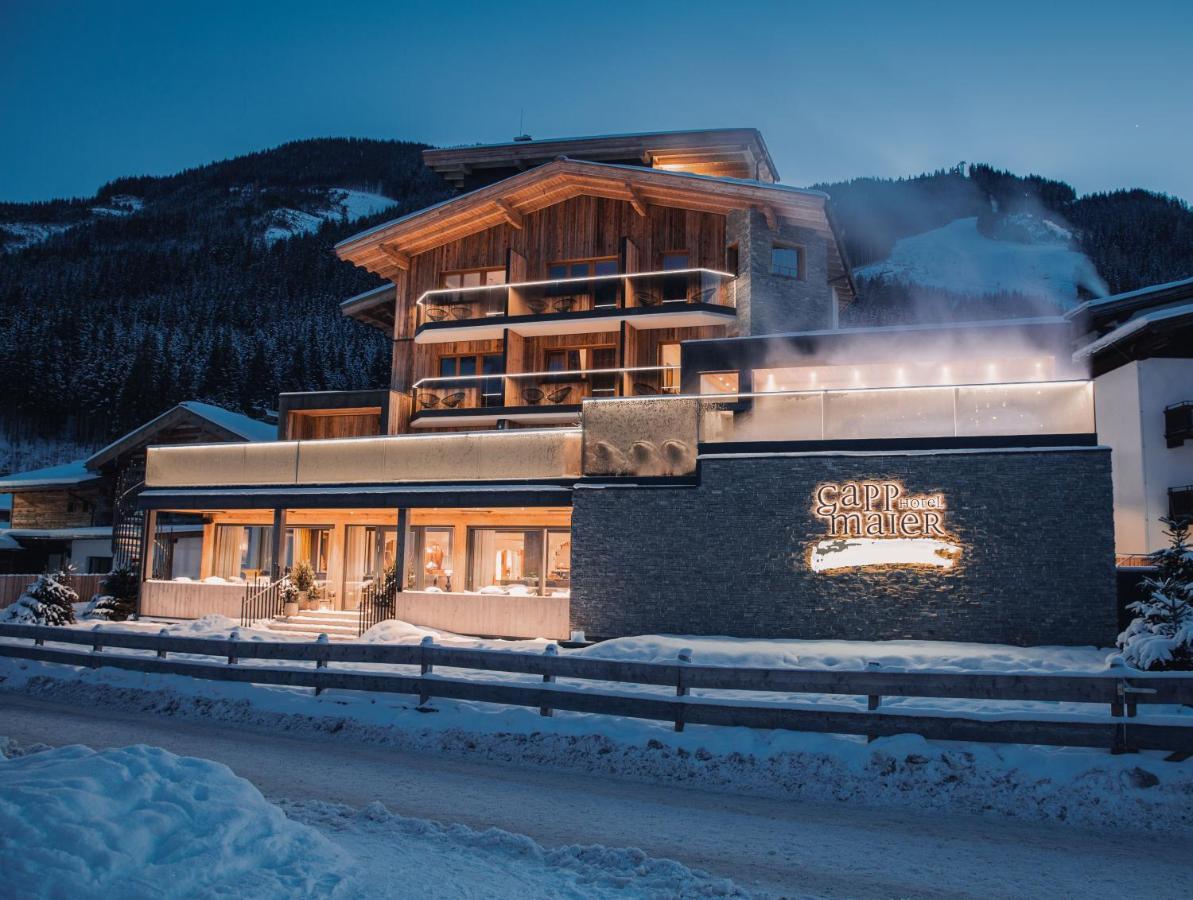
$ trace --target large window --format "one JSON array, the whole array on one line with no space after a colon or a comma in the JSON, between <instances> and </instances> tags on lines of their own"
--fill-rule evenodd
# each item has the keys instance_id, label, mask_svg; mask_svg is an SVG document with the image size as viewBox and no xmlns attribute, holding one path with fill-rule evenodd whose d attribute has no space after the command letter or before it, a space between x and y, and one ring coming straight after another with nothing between
<instances>
[{"instance_id":1,"label":"large window","mask_svg":"<svg viewBox=\"0 0 1193 900\"><path fill-rule=\"evenodd\" d=\"M604 372L575 376L568 374L576 371L615 369L617 365L617 348L608 346L590 347L550 349L545 353L545 368L551 375L544 380L554 383L582 382L587 388L587 394L596 397L606 397L617 396L617 372Z\"/></svg>"},{"instance_id":2,"label":"large window","mask_svg":"<svg viewBox=\"0 0 1193 900\"><path fill-rule=\"evenodd\" d=\"M477 268L479 269L460 270L443 273L441 277L441 288L466 288L501 285L505 283L506 279L504 268Z\"/></svg>"},{"instance_id":3,"label":"large window","mask_svg":"<svg viewBox=\"0 0 1193 900\"><path fill-rule=\"evenodd\" d=\"M450 526L439 526L421 525L410 527L407 548L407 589L448 591L459 590L459 584L455 581L454 562L454 529Z\"/></svg>"},{"instance_id":4,"label":"large window","mask_svg":"<svg viewBox=\"0 0 1193 900\"><path fill-rule=\"evenodd\" d=\"M658 365L665 367L660 374L659 386L663 393L679 393L680 379L681 350L679 342L666 342L658 345Z\"/></svg>"},{"instance_id":5,"label":"large window","mask_svg":"<svg viewBox=\"0 0 1193 900\"><path fill-rule=\"evenodd\" d=\"M351 525L346 527L346 540L344 564L344 586L345 608L354 609L358 607L361 593L365 587L392 569L396 558L396 528L385 526L365 526Z\"/></svg>"},{"instance_id":6,"label":"large window","mask_svg":"<svg viewBox=\"0 0 1193 900\"><path fill-rule=\"evenodd\" d=\"M216 525L212 575L225 579L242 578L253 580L261 575L269 576L271 565L271 544L272 526Z\"/></svg>"},{"instance_id":7,"label":"large window","mask_svg":"<svg viewBox=\"0 0 1193 900\"><path fill-rule=\"evenodd\" d=\"M504 406L504 394L501 376L504 366L503 354L488 354L453 356L442 356L439 361L439 377L450 377L471 378L480 374L481 378L444 383L441 388L448 391L480 390L477 405L484 407Z\"/></svg>"},{"instance_id":8,"label":"large window","mask_svg":"<svg viewBox=\"0 0 1193 900\"><path fill-rule=\"evenodd\" d=\"M566 529L551 529L538 527L500 528L475 527L469 529L468 568L467 589L484 593L533 594L560 594L570 589L570 532Z\"/></svg>"},{"instance_id":9,"label":"large window","mask_svg":"<svg viewBox=\"0 0 1193 900\"><path fill-rule=\"evenodd\" d=\"M310 563L318 578L326 578L329 566L331 531L330 527L296 527L286 529L284 555L286 569L292 569L297 562L304 560Z\"/></svg>"},{"instance_id":10,"label":"large window","mask_svg":"<svg viewBox=\"0 0 1193 900\"><path fill-rule=\"evenodd\" d=\"M574 309L573 303L583 297L589 298L593 309L616 308L619 301L620 279L606 278L585 287L581 293L575 284L565 283L551 286L548 290L548 297L554 300L552 308L558 311L570 311ZM619 261L613 257L579 259L553 262L547 266L547 280L585 278L615 275L619 272Z\"/></svg>"},{"instance_id":11,"label":"large window","mask_svg":"<svg viewBox=\"0 0 1193 900\"><path fill-rule=\"evenodd\" d=\"M662 278L662 302L682 302L688 300L689 277L686 273ZM663 253L661 260L663 271L685 270L690 267L689 262L690 256L686 250Z\"/></svg>"}]
</instances>

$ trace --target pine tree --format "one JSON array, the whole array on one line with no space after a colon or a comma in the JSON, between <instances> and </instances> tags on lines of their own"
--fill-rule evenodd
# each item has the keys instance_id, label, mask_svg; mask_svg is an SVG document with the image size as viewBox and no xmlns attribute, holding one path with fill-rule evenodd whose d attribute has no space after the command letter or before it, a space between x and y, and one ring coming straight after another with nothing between
<instances>
[{"instance_id":1,"label":"pine tree","mask_svg":"<svg viewBox=\"0 0 1193 900\"><path fill-rule=\"evenodd\" d=\"M1126 663L1143 670L1193 670L1193 549L1189 544L1190 521L1167 519L1163 519L1170 541L1169 546L1153 554L1151 558L1157 569L1156 574L1142 582L1149 596L1128 606L1137 616L1117 639Z\"/></svg>"},{"instance_id":2,"label":"pine tree","mask_svg":"<svg viewBox=\"0 0 1193 900\"><path fill-rule=\"evenodd\" d=\"M15 603L3 612L3 619L9 623L43 625L61 625L75 623L73 604L78 602L78 594L64 583L69 576L66 572L39 575L35 582L29 585Z\"/></svg>"},{"instance_id":3,"label":"pine tree","mask_svg":"<svg viewBox=\"0 0 1193 900\"><path fill-rule=\"evenodd\" d=\"M140 587L140 580L136 572L129 567L114 569L102 582L102 593L92 599L85 612L85 617L115 621L124 621L135 613Z\"/></svg>"}]
</instances>

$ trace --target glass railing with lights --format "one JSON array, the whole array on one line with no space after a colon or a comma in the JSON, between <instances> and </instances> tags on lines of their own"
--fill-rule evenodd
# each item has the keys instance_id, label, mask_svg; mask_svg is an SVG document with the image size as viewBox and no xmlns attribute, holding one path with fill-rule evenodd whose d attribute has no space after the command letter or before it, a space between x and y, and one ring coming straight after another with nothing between
<instances>
[{"instance_id":1,"label":"glass railing with lights","mask_svg":"<svg viewBox=\"0 0 1193 900\"><path fill-rule=\"evenodd\" d=\"M593 316L627 310L666 312L692 306L731 309L736 307L735 275L706 268L692 268L633 274L619 274L460 288L445 288L426 292L417 301L417 326L468 323L498 318L586 315Z\"/></svg>"},{"instance_id":2,"label":"glass railing with lights","mask_svg":"<svg viewBox=\"0 0 1193 900\"><path fill-rule=\"evenodd\" d=\"M585 399L676 394L679 389L679 366L653 366L642 367L570 370L486 376L459 376L424 378L416 382L413 389L413 414L418 414L503 408L528 408L546 413L561 408L578 407Z\"/></svg>"},{"instance_id":3,"label":"glass railing with lights","mask_svg":"<svg viewBox=\"0 0 1193 900\"><path fill-rule=\"evenodd\" d=\"M699 440L703 443L814 442L956 438L977 439L989 437L1087 435L1095 432L1092 382L1084 380L907 387L893 387L800 391L766 391L699 398Z\"/></svg>"}]
</instances>

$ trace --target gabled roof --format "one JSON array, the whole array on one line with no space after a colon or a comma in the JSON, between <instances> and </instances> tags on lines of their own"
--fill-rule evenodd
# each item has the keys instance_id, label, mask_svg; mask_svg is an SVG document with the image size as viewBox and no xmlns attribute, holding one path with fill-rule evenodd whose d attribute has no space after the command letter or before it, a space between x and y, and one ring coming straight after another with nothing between
<instances>
[{"instance_id":1,"label":"gabled roof","mask_svg":"<svg viewBox=\"0 0 1193 900\"><path fill-rule=\"evenodd\" d=\"M0 492L19 492L59 487L65 488L74 487L100 480L100 476L86 467L86 460L78 460L54 466L14 473L0 479Z\"/></svg>"},{"instance_id":2,"label":"gabled roof","mask_svg":"<svg viewBox=\"0 0 1193 900\"><path fill-rule=\"evenodd\" d=\"M394 326L396 287L392 282L341 301L340 308L342 314L391 333Z\"/></svg>"},{"instance_id":3,"label":"gabled roof","mask_svg":"<svg viewBox=\"0 0 1193 900\"><path fill-rule=\"evenodd\" d=\"M785 219L825 234L830 246L830 281L849 278L846 263L826 210L826 193L742 179L714 177L633 166L560 159L382 224L339 242L335 248L340 257L392 281L409 265L410 257L458 239L510 222L518 228L523 216L580 195L604 197L632 203L644 214L648 204L725 214L734 210L756 208L773 219Z\"/></svg>"},{"instance_id":4,"label":"gabled roof","mask_svg":"<svg viewBox=\"0 0 1193 900\"><path fill-rule=\"evenodd\" d=\"M549 162L562 156L598 162L617 162L717 176L744 177L766 182L778 181L778 173L760 132L752 127L652 132L543 139L539 140L524 139L507 142L424 150L424 162L459 189L468 181L495 181L513 171L528 169Z\"/></svg>"},{"instance_id":5,"label":"gabled roof","mask_svg":"<svg viewBox=\"0 0 1193 900\"><path fill-rule=\"evenodd\" d=\"M1116 351L1110 365L1096 367L1100 371L1107 371L1132 360L1146 358L1152 355L1189 357L1193 355L1193 302L1140 312L1109 332L1076 350L1073 358L1078 361L1098 358L1112 348Z\"/></svg>"},{"instance_id":6,"label":"gabled roof","mask_svg":"<svg viewBox=\"0 0 1193 900\"><path fill-rule=\"evenodd\" d=\"M140 446L146 446L152 443L155 436L166 430L188 424L197 425L229 441L247 441L252 442L276 440L277 427L212 404L195 401L184 401L147 423L119 438L100 450L85 461L86 468L96 471L119 456Z\"/></svg>"}]
</instances>

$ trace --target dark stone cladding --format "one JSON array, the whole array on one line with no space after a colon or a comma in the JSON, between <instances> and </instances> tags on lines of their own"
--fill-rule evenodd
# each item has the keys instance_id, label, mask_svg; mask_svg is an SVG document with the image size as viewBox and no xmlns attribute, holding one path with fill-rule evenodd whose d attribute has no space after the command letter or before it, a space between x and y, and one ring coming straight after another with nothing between
<instances>
[{"instance_id":1,"label":"dark stone cladding","mask_svg":"<svg viewBox=\"0 0 1193 900\"><path fill-rule=\"evenodd\" d=\"M653 633L866 640L919 639L1025 644L1110 645L1117 631L1110 456L1106 447L1025 450L799 454L701 458L697 486L579 486L573 497L572 621L590 637ZM830 574L810 570L806 547L824 537L824 523L812 515L813 491L820 483L897 478L911 494L944 493L947 505L945 525L964 550L954 570L920 568L856 569Z\"/></svg>"}]
</instances>

